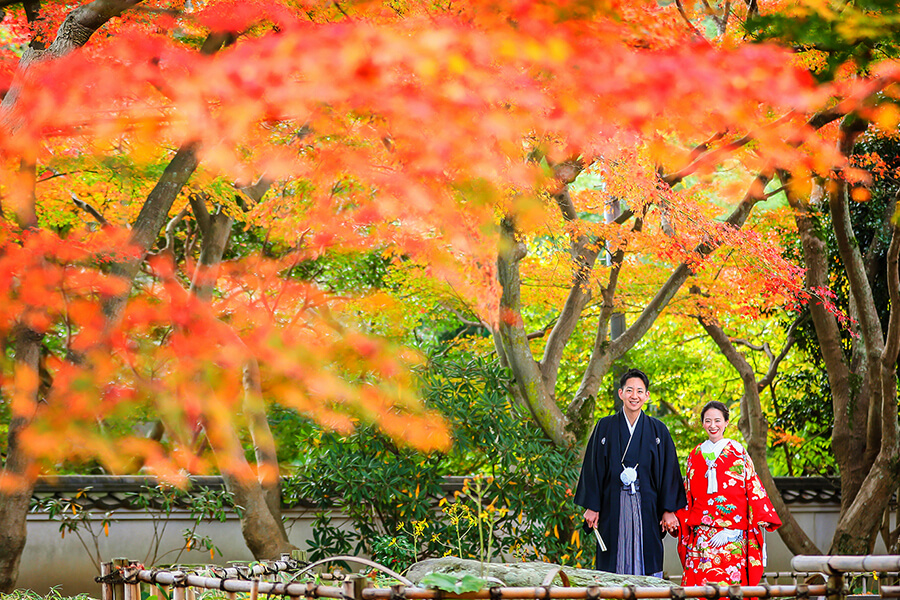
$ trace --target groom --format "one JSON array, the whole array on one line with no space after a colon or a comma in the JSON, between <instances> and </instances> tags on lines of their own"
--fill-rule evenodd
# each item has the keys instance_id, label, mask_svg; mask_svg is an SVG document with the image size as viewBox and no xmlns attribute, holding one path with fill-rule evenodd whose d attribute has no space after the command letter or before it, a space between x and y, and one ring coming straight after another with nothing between
<instances>
[{"instance_id":1,"label":"groom","mask_svg":"<svg viewBox=\"0 0 900 600\"><path fill-rule=\"evenodd\" d=\"M639 369L630 369L620 377L618 394L623 403L622 411L599 420L588 442L574 502L584 508L585 527L597 530L605 544L605 551L598 544L595 569L623 574L662 576L664 532L677 532L678 522L674 512L686 505L686 498L674 444L665 423L645 414L642 409L649 397L649 378Z\"/></svg>"}]
</instances>

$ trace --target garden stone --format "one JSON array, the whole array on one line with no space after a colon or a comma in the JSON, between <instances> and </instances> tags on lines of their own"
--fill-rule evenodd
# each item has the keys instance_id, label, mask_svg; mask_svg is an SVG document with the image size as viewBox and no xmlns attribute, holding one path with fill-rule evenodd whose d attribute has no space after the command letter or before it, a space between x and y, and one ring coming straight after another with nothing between
<instances>
[{"instance_id":1,"label":"garden stone","mask_svg":"<svg viewBox=\"0 0 900 600\"><path fill-rule=\"evenodd\" d=\"M411 566L405 576L416 585L430 572L458 575L470 574L476 577L494 578L500 581L506 587L533 587L542 585L548 573L561 567L555 564L542 562L499 563L484 563L484 571L482 575L480 562L452 557L423 560ZM569 578L570 585L574 587L584 587L594 585L609 587L619 587L630 585L641 587L672 587L676 584L669 581L649 576L620 575L606 572L565 566L561 568ZM558 575L552 585L562 585Z\"/></svg>"}]
</instances>

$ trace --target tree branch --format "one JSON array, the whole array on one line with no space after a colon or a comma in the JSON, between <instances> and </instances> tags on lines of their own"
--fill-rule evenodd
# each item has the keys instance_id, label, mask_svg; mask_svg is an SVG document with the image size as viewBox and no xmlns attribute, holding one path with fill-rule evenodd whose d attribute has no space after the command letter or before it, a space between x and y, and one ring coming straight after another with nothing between
<instances>
[{"instance_id":1,"label":"tree branch","mask_svg":"<svg viewBox=\"0 0 900 600\"><path fill-rule=\"evenodd\" d=\"M0 104L0 125L10 133L16 132L24 124L21 116L14 116L13 110L18 101L21 92L23 80L28 77L32 65L47 58L60 58L85 45L93 34L111 19L121 14L143 0L96 0L71 11L60 26L54 39L47 48L41 43L28 47L20 58L13 82Z\"/></svg>"},{"instance_id":2,"label":"tree branch","mask_svg":"<svg viewBox=\"0 0 900 600\"><path fill-rule=\"evenodd\" d=\"M607 342L605 338L605 327L602 319L582 381L566 414L590 401L596 394L602 380L613 362L634 346L649 329L683 284L692 273L692 268L688 263L684 262L677 266L668 279L659 289L654 297L644 308L633 324L615 340ZM724 222L736 228L741 228L755 205L765 197L764 189L771 176L767 173L761 173L754 179L744 197ZM721 242L706 241L699 244L695 249L695 254L702 258L714 252Z\"/></svg>"},{"instance_id":3,"label":"tree branch","mask_svg":"<svg viewBox=\"0 0 900 600\"><path fill-rule=\"evenodd\" d=\"M775 377L779 366L790 350L796 342L796 329L806 320L805 317L800 317L791 324L788 330L785 342L780 353L774 357L769 352L770 362L769 367L766 373L758 384L760 392L770 385Z\"/></svg>"},{"instance_id":4,"label":"tree branch","mask_svg":"<svg viewBox=\"0 0 900 600\"><path fill-rule=\"evenodd\" d=\"M844 99L834 106L816 114L807 120L807 126L817 130L829 124L850 114L861 106L866 99L880 92L886 87L898 80L898 76L887 75L873 78L865 85L858 89L854 95ZM721 160L725 155L735 151L757 139L757 134L749 133L743 137L718 148L704 151L700 156L693 153L689 156L689 163L678 171L662 178L668 185L673 186L705 165L713 164ZM793 111L764 126L759 130L766 130L774 127L797 115Z\"/></svg>"},{"instance_id":5,"label":"tree branch","mask_svg":"<svg viewBox=\"0 0 900 600\"><path fill-rule=\"evenodd\" d=\"M73 202L78 208L92 216L100 225L105 227L109 224L105 217L94 207L88 203L80 200L74 192L70 192L70 197L72 198Z\"/></svg>"},{"instance_id":6,"label":"tree branch","mask_svg":"<svg viewBox=\"0 0 900 600\"><path fill-rule=\"evenodd\" d=\"M540 361L539 366L544 384L549 391L555 389L559 367L564 349L576 327L584 308L592 298L592 292L590 286L590 276L599 253L599 241L587 234L581 234L574 237L571 243L571 254L575 265L570 289L559 316L548 337L543 356ZM565 221L572 223L578 221L577 211L568 191L568 183L556 196L557 204Z\"/></svg>"},{"instance_id":7,"label":"tree branch","mask_svg":"<svg viewBox=\"0 0 900 600\"><path fill-rule=\"evenodd\" d=\"M273 180L263 175L256 183L249 186L239 187L238 190L255 202L260 202L262 198L271 187Z\"/></svg>"},{"instance_id":8,"label":"tree branch","mask_svg":"<svg viewBox=\"0 0 900 600\"><path fill-rule=\"evenodd\" d=\"M206 204L206 199L195 193L189 193L189 202L199 229L202 235L207 236L210 226L210 216Z\"/></svg>"},{"instance_id":9,"label":"tree branch","mask_svg":"<svg viewBox=\"0 0 900 600\"><path fill-rule=\"evenodd\" d=\"M675 3L679 13L682 18L697 38L703 40L707 39L703 35L690 20L684 8L683 4L683 0L676 0Z\"/></svg>"},{"instance_id":10,"label":"tree branch","mask_svg":"<svg viewBox=\"0 0 900 600\"><path fill-rule=\"evenodd\" d=\"M765 352L770 358L772 355L767 343L761 345L757 345L753 344L747 340L739 338L732 338L731 340L733 344L742 345L752 350Z\"/></svg>"},{"instance_id":11,"label":"tree branch","mask_svg":"<svg viewBox=\"0 0 900 600\"><path fill-rule=\"evenodd\" d=\"M175 239L174 240L175 232L175 228L181 223L188 212L187 206L185 207L165 225L165 246L160 250L167 250L174 253Z\"/></svg>"}]
</instances>

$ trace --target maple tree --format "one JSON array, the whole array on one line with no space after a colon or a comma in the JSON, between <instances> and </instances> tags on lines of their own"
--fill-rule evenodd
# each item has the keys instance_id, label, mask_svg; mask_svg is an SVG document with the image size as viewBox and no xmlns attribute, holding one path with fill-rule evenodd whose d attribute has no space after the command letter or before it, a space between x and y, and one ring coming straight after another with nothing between
<instances>
[{"instance_id":1,"label":"maple tree","mask_svg":"<svg viewBox=\"0 0 900 600\"><path fill-rule=\"evenodd\" d=\"M892 132L897 124L893 31L888 27L871 27L873 10L886 22L893 22L894 7L873 4L840 11L828 4L804 6L790 11L764 2L740 8L727 3L690 8L677 3L670 11L692 35L720 48L741 47L750 31L754 38L778 39L799 49L792 62L825 84L817 88L830 98L816 110L779 110L769 106L737 127L714 125L691 146L692 134L670 124L664 141L649 135L636 144L651 158L642 174L632 155L623 160L611 152L590 167L612 163L600 204L567 189L581 165L559 164L560 187L554 197L570 233L575 266L568 295L560 300L545 342L531 342L523 325L520 267L525 258L527 238L511 218L504 222L508 243L500 257L500 276L503 288L502 350L519 383L519 395L556 443L578 445L590 429L599 385L616 360L637 342L687 281L700 292L699 313L707 330L745 380L741 427L772 497L778 497L766 463L768 424L760 408L759 391L770 385L783 354L775 355L760 381L715 322L717 313L747 306L747 299L763 294L773 306L785 301L807 302L819 333L832 390L836 420L833 445L842 475L842 517L830 551L837 553L862 553L872 544L878 525L859 511L885 510L897 451L893 327L886 324L884 338L873 320L854 346L853 358L842 356L839 318L845 327L853 323L828 300L828 282L808 245L820 237L805 216L813 183L832 194L832 211L845 211L849 199L865 200L861 185L867 178L851 161L852 142L871 122L883 132ZM738 233L754 206L769 195L786 194L803 241L806 278L760 238ZM556 396L561 356L582 312L597 293L600 314L593 349L573 398L561 409ZM658 281L655 295L641 305L631 325L615 338L608 333L614 313L630 303L619 289L622 270L635 268L628 258L649 251L657 256L652 266L673 265L665 282L655 273L639 276L643 283ZM871 313L857 244L837 219L835 233L854 293L855 311ZM722 221L714 221L690 200L734 196L736 168L743 170L747 193ZM780 505L786 524L780 533L794 552L809 552L816 547ZM848 388L850 373L865 354L871 358L859 371L873 400ZM731 266L709 256L719 247L728 247ZM774 139L783 145L776 156L765 157L763 148ZM610 197L629 208L622 215L608 211ZM596 261L606 250L609 265L596 275ZM888 282L895 276L896 266L888 262ZM782 39L797 31L804 40ZM811 30L827 40L810 41ZM853 460L866 448L867 461ZM794 157L779 167L773 166L790 155Z\"/></svg>"},{"instance_id":2,"label":"maple tree","mask_svg":"<svg viewBox=\"0 0 900 600\"><path fill-rule=\"evenodd\" d=\"M416 357L355 330L341 318L341 301L291 275L298 264L336 248L346 251L380 248L425 262L433 276L448 280L490 326L517 383L518 396L553 443L575 449L589 429L599 383L616 359L642 337L688 279L708 277L716 250L725 245L744 257L730 283L749 281L768 297L803 291L797 270L744 225L776 175L788 183L846 168L846 148L837 148L823 131L849 114L896 115L873 105L893 99L900 68L886 59L858 77L816 82L792 52L777 43L749 43L726 24L743 17L729 2L714 39L704 39L683 5L661 6L654 2L339 2L94 0L76 6L27 0L9 12L3 25L18 42L6 51L8 84L0 109L3 197L3 331L13 355L3 389L12 411L0 519L4 539L1 589L11 587L24 538L24 512L36 472L65 456L98 456L109 468L126 469L138 462L164 475L208 467L196 444L204 436L245 514L244 535L255 556L269 556L287 546L278 515L277 466L263 406L271 398L343 431L363 417L416 447L444 447L447 432L419 406L406 366ZM550 227L569 238L575 268L538 362L522 316L521 269L529 242ZM593 294L599 295L598 324L580 387L565 410L556 401L560 357ZM608 340L608 324L620 298L619 274L632 267L659 290L619 338ZM106 436L95 424L138 407L161 416L170 441ZM228 233L244 228L261 231L264 252L224 259ZM570 193L568 186L585 169L602 172L608 184L604 194ZM248 464L236 432L237 411L251 430L258 465ZM727 166L744 174L722 183L716 172ZM724 219L711 195L732 203ZM625 205L620 216L609 213L610 197ZM750 3L749 12L781 7Z\"/></svg>"}]
</instances>

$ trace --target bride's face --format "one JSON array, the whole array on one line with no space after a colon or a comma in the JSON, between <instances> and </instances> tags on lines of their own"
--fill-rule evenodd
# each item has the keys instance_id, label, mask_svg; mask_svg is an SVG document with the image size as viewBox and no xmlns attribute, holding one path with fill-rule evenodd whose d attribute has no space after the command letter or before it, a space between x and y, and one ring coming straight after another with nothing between
<instances>
[{"instance_id":1,"label":"bride's face","mask_svg":"<svg viewBox=\"0 0 900 600\"><path fill-rule=\"evenodd\" d=\"M724 437L724 431L728 423L723 414L719 409L713 408L708 408L704 414L702 423L704 429L707 433L711 442L717 442Z\"/></svg>"}]
</instances>

